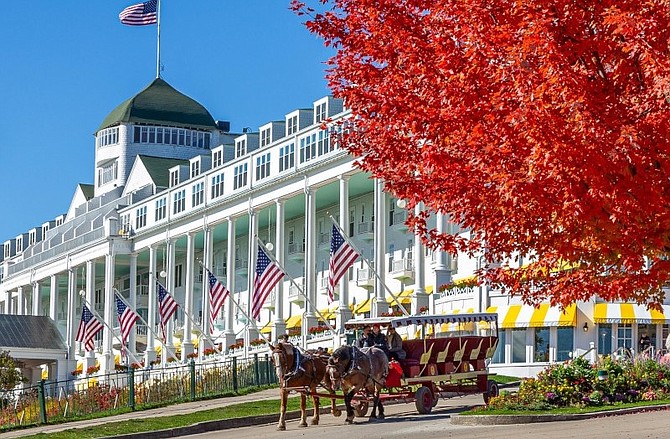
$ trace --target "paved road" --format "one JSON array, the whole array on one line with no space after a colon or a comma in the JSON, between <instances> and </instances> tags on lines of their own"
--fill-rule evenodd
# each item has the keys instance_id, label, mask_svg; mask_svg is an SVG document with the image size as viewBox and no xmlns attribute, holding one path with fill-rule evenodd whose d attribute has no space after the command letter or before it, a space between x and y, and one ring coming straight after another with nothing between
<instances>
[{"instance_id":1,"label":"paved road","mask_svg":"<svg viewBox=\"0 0 670 439\"><path fill-rule=\"evenodd\" d=\"M357 418L354 425L345 425L343 417L335 418L331 414L322 415L320 425L303 428L298 427L298 421L287 421L287 431L282 432L276 431L276 424L241 428L186 437L202 439L228 437L238 439L283 439L301 437L320 439L399 439L403 438L416 439L482 439L503 438L526 439L574 439L593 438L622 439L670 439L670 413L666 411L649 412L575 421L566 421L517 425L479 426L459 426L450 424L450 416L472 403L479 403L479 398L464 397L440 402L430 415L419 415L414 409L414 404L395 405L387 407L388 417L383 421L368 422L367 418Z\"/></svg>"}]
</instances>

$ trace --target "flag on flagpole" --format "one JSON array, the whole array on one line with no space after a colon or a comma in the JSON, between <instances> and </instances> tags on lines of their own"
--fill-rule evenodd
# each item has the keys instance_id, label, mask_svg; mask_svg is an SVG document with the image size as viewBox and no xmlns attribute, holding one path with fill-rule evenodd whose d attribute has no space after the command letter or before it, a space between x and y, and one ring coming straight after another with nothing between
<instances>
[{"instance_id":1,"label":"flag on flagpole","mask_svg":"<svg viewBox=\"0 0 670 439\"><path fill-rule=\"evenodd\" d=\"M213 333L214 329L214 323L225 301L229 294L229 290L207 269L209 285L209 294L210 316L210 333Z\"/></svg>"},{"instance_id":2,"label":"flag on flagpole","mask_svg":"<svg viewBox=\"0 0 670 439\"><path fill-rule=\"evenodd\" d=\"M330 248L329 274L328 285L328 300L331 304L334 300L334 293L337 283L359 256L359 253L344 238L335 224L333 224L331 237Z\"/></svg>"},{"instance_id":3,"label":"flag on flagpole","mask_svg":"<svg viewBox=\"0 0 670 439\"><path fill-rule=\"evenodd\" d=\"M252 300L252 318L260 321L260 312L263 305L269 294L279 281L283 278L285 274L279 266L279 265L271 260L259 244L258 249Z\"/></svg>"},{"instance_id":4,"label":"flag on flagpole","mask_svg":"<svg viewBox=\"0 0 670 439\"><path fill-rule=\"evenodd\" d=\"M103 325L92 313L88 307L84 304L82 307L82 315L77 334L76 335L75 340L84 344L86 351L92 351L94 348L94 337L99 331L103 329Z\"/></svg>"},{"instance_id":5,"label":"flag on flagpole","mask_svg":"<svg viewBox=\"0 0 670 439\"><path fill-rule=\"evenodd\" d=\"M122 23L127 25L138 26L148 25L157 23L157 12L158 0L152 0L141 3L132 5L126 8L119 14L119 18Z\"/></svg>"},{"instance_id":6,"label":"flag on flagpole","mask_svg":"<svg viewBox=\"0 0 670 439\"><path fill-rule=\"evenodd\" d=\"M157 286L159 306L160 327L164 342L167 341L167 323L176 311L178 304L165 288L157 281Z\"/></svg>"},{"instance_id":7,"label":"flag on flagpole","mask_svg":"<svg viewBox=\"0 0 670 439\"><path fill-rule=\"evenodd\" d=\"M116 306L118 321L119 321L122 344L125 345L128 338L134 325L139 318L139 315L128 306L124 302L116 292L115 295Z\"/></svg>"}]
</instances>

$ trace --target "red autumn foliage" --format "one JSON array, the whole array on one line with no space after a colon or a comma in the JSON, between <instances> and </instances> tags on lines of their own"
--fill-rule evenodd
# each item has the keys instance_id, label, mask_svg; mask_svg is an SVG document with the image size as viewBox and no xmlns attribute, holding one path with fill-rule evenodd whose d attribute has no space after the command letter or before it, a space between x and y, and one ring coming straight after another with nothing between
<instances>
[{"instance_id":1,"label":"red autumn foliage","mask_svg":"<svg viewBox=\"0 0 670 439\"><path fill-rule=\"evenodd\" d=\"M428 246L474 254L484 253L487 264L480 276L533 303L545 300L564 305L596 295L608 300L626 300L658 306L663 300L662 288L670 278L670 110L670 9L665 1L610 0L595 2L564 0L526 2L498 0L313 0L310 5L293 0L292 9L308 18L307 27L335 49L328 74L330 88L351 109L357 128L342 135L342 145L361 159L360 168L385 181L388 191L408 201L410 210L422 201L426 212L407 220ZM466 235L442 233L427 227L427 215L445 211ZM537 262L520 270L499 265L499 261L513 260L520 254Z\"/></svg>"}]
</instances>

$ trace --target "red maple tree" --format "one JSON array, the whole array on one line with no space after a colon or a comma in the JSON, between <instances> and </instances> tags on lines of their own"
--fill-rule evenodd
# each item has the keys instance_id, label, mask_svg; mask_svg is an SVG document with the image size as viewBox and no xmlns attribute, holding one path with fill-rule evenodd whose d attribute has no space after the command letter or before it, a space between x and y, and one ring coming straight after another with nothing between
<instances>
[{"instance_id":1,"label":"red maple tree","mask_svg":"<svg viewBox=\"0 0 670 439\"><path fill-rule=\"evenodd\" d=\"M662 303L670 269L670 164L668 130L670 122L670 3L659 0L545 1L471 0L314 0L312 5L293 0L292 7L299 14L308 14L307 27L336 50L327 75L332 91L352 110L356 128L343 135L342 144L360 159L360 168L385 181L387 189L413 206L423 201L427 213L408 220L428 246L485 255L488 266L482 275L532 304L542 301L565 305L597 295L607 300L626 300L657 307ZM434 212L446 212L466 235L440 233L427 226L427 217ZM522 268L511 268L495 262L514 260L520 254L535 262Z\"/></svg>"}]
</instances>

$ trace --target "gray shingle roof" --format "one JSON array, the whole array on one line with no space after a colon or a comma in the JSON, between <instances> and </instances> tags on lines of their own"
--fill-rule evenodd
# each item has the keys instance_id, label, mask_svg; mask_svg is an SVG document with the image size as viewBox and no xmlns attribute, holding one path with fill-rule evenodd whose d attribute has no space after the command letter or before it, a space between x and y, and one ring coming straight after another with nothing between
<instances>
[{"instance_id":1,"label":"gray shingle roof","mask_svg":"<svg viewBox=\"0 0 670 439\"><path fill-rule=\"evenodd\" d=\"M43 316L11 315L3 315L0 315L0 349L17 348L66 350L65 344L55 324L49 317Z\"/></svg>"}]
</instances>

